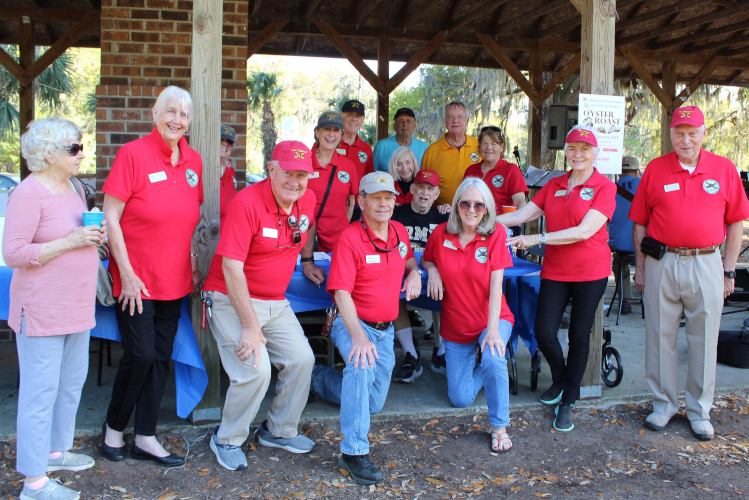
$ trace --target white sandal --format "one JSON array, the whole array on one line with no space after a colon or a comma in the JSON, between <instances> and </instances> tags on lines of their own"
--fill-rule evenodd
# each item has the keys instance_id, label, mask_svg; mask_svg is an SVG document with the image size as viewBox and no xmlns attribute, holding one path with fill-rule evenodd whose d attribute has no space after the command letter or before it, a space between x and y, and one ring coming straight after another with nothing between
<instances>
[{"instance_id":1,"label":"white sandal","mask_svg":"<svg viewBox=\"0 0 749 500\"><path fill-rule=\"evenodd\" d=\"M506 431L499 433L491 432L490 450L495 453L507 453L511 451L513 447L512 442L509 437L508 433ZM511 447L504 449L500 448L501 443L505 440L510 441ZM494 448L493 444L496 440L497 444L497 449Z\"/></svg>"}]
</instances>

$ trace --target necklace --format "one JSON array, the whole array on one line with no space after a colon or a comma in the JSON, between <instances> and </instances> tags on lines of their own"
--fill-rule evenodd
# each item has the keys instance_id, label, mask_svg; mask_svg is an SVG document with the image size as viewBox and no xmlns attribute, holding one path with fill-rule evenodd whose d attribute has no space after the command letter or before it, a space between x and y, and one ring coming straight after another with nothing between
<instances>
[{"instance_id":1,"label":"necklace","mask_svg":"<svg viewBox=\"0 0 749 500\"><path fill-rule=\"evenodd\" d=\"M55 187L52 183L50 179L45 176L35 175L36 178L46 187L55 194L71 194L70 187L70 180L65 182L65 187L67 187L67 190L61 190Z\"/></svg>"},{"instance_id":2,"label":"necklace","mask_svg":"<svg viewBox=\"0 0 749 500\"><path fill-rule=\"evenodd\" d=\"M590 172L592 173L586 177L583 181L577 184L572 184L572 177L570 174L568 189L568 194L572 192L572 191L576 186L581 185L588 181L592 176L594 172Z\"/></svg>"}]
</instances>

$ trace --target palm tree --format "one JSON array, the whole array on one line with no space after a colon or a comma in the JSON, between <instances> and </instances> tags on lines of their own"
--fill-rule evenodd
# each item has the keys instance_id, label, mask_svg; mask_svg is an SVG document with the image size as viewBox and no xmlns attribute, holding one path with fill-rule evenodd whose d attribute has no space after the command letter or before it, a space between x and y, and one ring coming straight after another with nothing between
<instances>
[{"instance_id":1,"label":"palm tree","mask_svg":"<svg viewBox=\"0 0 749 500\"><path fill-rule=\"evenodd\" d=\"M275 103L284 89L278 85L276 73L259 72L253 72L247 81L248 95L248 106L251 111L262 112L261 130L263 146L263 156L264 160L263 164L267 175L267 165L271 160L272 152L277 140L277 133L275 125L275 116L271 105Z\"/></svg>"}]
</instances>

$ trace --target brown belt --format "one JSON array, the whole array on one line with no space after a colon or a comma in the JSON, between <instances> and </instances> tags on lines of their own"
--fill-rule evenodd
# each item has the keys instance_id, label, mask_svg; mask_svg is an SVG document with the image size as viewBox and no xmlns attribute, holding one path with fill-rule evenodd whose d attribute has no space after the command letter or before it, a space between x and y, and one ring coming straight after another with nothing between
<instances>
[{"instance_id":1,"label":"brown belt","mask_svg":"<svg viewBox=\"0 0 749 500\"><path fill-rule=\"evenodd\" d=\"M384 331L388 329L392 324L392 322L377 322L377 323L364 320L360 320L364 323L370 327L380 331Z\"/></svg>"},{"instance_id":2,"label":"brown belt","mask_svg":"<svg viewBox=\"0 0 749 500\"><path fill-rule=\"evenodd\" d=\"M667 252L677 254L681 256L694 256L698 255L711 254L715 252L718 247L714 246L712 247L708 247L695 249L685 248L684 247L680 248L667 247Z\"/></svg>"}]
</instances>

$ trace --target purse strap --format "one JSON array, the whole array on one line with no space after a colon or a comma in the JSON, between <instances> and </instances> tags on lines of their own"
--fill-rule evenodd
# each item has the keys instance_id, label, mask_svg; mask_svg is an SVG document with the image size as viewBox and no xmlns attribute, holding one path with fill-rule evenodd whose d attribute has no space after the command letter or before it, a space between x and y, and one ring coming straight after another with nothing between
<instances>
[{"instance_id":1,"label":"purse strap","mask_svg":"<svg viewBox=\"0 0 749 500\"><path fill-rule=\"evenodd\" d=\"M75 191L81 198L84 204L88 208L87 203L79 181L76 176L72 176L71 178L71 182L73 185Z\"/></svg>"},{"instance_id":2,"label":"purse strap","mask_svg":"<svg viewBox=\"0 0 749 500\"><path fill-rule=\"evenodd\" d=\"M336 174L337 169L337 165L333 165L333 168L331 172L325 193L321 202L321 205L316 218L315 222L319 221L320 217L322 213L329 195L334 178Z\"/></svg>"}]
</instances>

